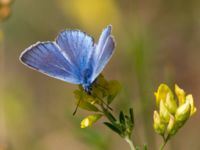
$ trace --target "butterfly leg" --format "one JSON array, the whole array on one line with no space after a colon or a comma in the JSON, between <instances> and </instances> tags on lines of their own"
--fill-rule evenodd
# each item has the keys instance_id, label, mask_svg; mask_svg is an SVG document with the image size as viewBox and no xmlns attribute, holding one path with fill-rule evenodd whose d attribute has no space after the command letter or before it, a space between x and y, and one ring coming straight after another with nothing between
<instances>
[{"instance_id":1,"label":"butterfly leg","mask_svg":"<svg viewBox=\"0 0 200 150\"><path fill-rule=\"evenodd\" d=\"M82 100L83 94L83 92L81 92L81 94L80 99L79 99L75 109L73 113L73 117L75 115Z\"/></svg>"}]
</instances>

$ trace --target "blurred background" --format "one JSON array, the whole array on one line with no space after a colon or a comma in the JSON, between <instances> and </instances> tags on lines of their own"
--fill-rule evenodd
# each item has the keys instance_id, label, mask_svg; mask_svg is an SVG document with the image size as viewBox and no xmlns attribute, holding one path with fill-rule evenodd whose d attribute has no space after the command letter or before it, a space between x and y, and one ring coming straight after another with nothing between
<instances>
[{"instance_id":1,"label":"blurred background","mask_svg":"<svg viewBox=\"0 0 200 150\"><path fill-rule=\"evenodd\" d=\"M131 105L134 109L136 123L133 135L134 142L140 145L147 144L150 150L158 149L162 138L153 132L152 123L153 110L155 109L155 101L153 92L157 90L158 85L163 82L169 84L173 90L175 82L187 92L193 94L197 108L198 110L200 95L200 17L200 0L194 0L190 1L184 0L155 0L151 1L145 0L141 1L137 0L25 0L16 0L11 5L11 0L0 0L0 104L0 150L104 150L114 150L129 149L128 145L117 135L102 125L102 119L93 127L86 129L80 129L79 124L81 119L89 113L83 110L79 110L75 117L72 116L75 106L73 92L77 86L54 79L27 68L19 62L19 55L26 48L38 41L42 41L53 40L62 29L79 29L88 33L94 37L96 42L102 30L107 24L112 24L113 28L113 34L117 43L116 51L103 73L106 78L118 80L122 84L123 89L118 97L114 102L112 107L116 110L127 110ZM197 110L197 115L194 115L169 143L166 148L169 150L200 150L200 145L199 141L200 125L198 119L200 115Z\"/></svg>"}]
</instances>

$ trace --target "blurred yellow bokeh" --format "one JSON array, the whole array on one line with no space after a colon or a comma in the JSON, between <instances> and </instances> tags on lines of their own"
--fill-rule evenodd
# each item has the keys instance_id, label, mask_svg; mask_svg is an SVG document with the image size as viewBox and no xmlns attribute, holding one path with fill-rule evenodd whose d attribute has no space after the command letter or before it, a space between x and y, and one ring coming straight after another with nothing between
<instances>
[{"instance_id":1,"label":"blurred yellow bokeh","mask_svg":"<svg viewBox=\"0 0 200 150\"><path fill-rule=\"evenodd\" d=\"M115 25L120 23L120 13L115 0L72 0L68 1L64 0L59 0L64 4L59 6L61 6L64 13L68 16L70 15L71 19L72 19L71 22L75 21L76 22L80 23L83 27L83 28L88 29L95 31L95 30L99 30L106 25L110 24Z\"/></svg>"}]
</instances>

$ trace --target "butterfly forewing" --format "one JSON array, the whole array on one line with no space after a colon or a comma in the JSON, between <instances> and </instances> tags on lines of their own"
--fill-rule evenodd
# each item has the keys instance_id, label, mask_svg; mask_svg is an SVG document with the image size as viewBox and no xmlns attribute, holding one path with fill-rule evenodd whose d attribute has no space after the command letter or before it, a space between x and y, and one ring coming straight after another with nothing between
<instances>
[{"instance_id":1,"label":"butterfly forewing","mask_svg":"<svg viewBox=\"0 0 200 150\"><path fill-rule=\"evenodd\" d=\"M25 50L20 57L21 61L33 69L38 70L38 71L55 78L72 83L76 84L80 84L81 82L80 77L80 73L77 68L72 67L70 63L63 55L60 51L60 48L53 42L39 42Z\"/></svg>"},{"instance_id":2,"label":"butterfly forewing","mask_svg":"<svg viewBox=\"0 0 200 150\"><path fill-rule=\"evenodd\" d=\"M69 60L73 65L77 66L80 70L80 72L84 71L88 66L88 64L92 62L90 62L94 48L95 47L93 39L85 33L78 30L67 30L60 33L56 40L56 42L63 52L64 54Z\"/></svg>"}]
</instances>

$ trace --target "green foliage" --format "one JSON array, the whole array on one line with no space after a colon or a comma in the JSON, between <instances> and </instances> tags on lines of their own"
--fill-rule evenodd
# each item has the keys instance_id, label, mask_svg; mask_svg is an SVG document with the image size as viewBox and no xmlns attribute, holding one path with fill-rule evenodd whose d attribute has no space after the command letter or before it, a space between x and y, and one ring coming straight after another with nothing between
<instances>
[{"instance_id":1,"label":"green foliage","mask_svg":"<svg viewBox=\"0 0 200 150\"><path fill-rule=\"evenodd\" d=\"M86 93L82 87L80 86L79 85L79 89L75 90L74 93L77 105L81 108L89 111L100 112L99 108L97 108L102 106L100 105L106 105L104 106L109 107L109 103L110 105L111 103L120 91L121 90L121 86L118 82L118 81L113 80L109 81L105 80L106 79L102 76L104 75L100 75L93 84L91 94Z\"/></svg>"},{"instance_id":2,"label":"green foliage","mask_svg":"<svg viewBox=\"0 0 200 150\"><path fill-rule=\"evenodd\" d=\"M118 119L112 114L112 108L108 105L110 105L121 90L121 85L115 80L107 81L101 74L93 84L90 93L85 92L83 88L79 85L79 89L74 91L75 99L76 97L77 106L85 110L94 112L98 112L98 114L93 114L88 116L81 121L81 128L86 128L92 125L97 121L103 116L104 116L109 120L106 122L104 122L105 125L120 136L126 140L130 145L131 143L131 137L134 125L134 120L133 109L131 108L128 115L124 114L125 113L121 111L119 114Z\"/></svg>"},{"instance_id":3,"label":"green foliage","mask_svg":"<svg viewBox=\"0 0 200 150\"><path fill-rule=\"evenodd\" d=\"M122 134L121 130L119 128L119 126L118 128L116 124L113 124L108 122L104 122L105 125L109 128L115 132L120 135Z\"/></svg>"},{"instance_id":4,"label":"green foliage","mask_svg":"<svg viewBox=\"0 0 200 150\"><path fill-rule=\"evenodd\" d=\"M120 122L121 124L125 124L125 117L123 112L121 110L119 117Z\"/></svg>"},{"instance_id":5,"label":"green foliage","mask_svg":"<svg viewBox=\"0 0 200 150\"><path fill-rule=\"evenodd\" d=\"M114 80L110 80L112 81L109 81L108 85L108 89L109 95L107 97L107 103L110 104L111 104L114 99L121 90L121 86L118 81Z\"/></svg>"},{"instance_id":6,"label":"green foliage","mask_svg":"<svg viewBox=\"0 0 200 150\"><path fill-rule=\"evenodd\" d=\"M117 120L116 119L112 114L112 113L107 110L103 108L104 115L105 115L110 122L116 122Z\"/></svg>"},{"instance_id":7,"label":"green foliage","mask_svg":"<svg viewBox=\"0 0 200 150\"><path fill-rule=\"evenodd\" d=\"M79 90L75 90L74 93L76 100L76 102L78 106L79 107L86 110L91 111L97 112L100 110L93 104L95 104L97 100L91 96L89 95L81 89Z\"/></svg>"},{"instance_id":8,"label":"green foliage","mask_svg":"<svg viewBox=\"0 0 200 150\"><path fill-rule=\"evenodd\" d=\"M115 80L107 81L101 74L93 84L92 89L89 93L85 92L83 88L79 85L79 89L74 91L75 99L76 97L77 106L83 109L94 112L98 112L97 114L93 114L88 116L82 120L81 124L81 128L86 128L92 125L99 120L102 116L106 117L108 121L104 122L104 125L120 136L125 139L125 140L130 146L131 150L147 150L147 146L145 144L144 146L135 148L131 140L132 133L134 128L134 115L133 110L134 109L130 108L128 114L126 114L121 110L117 118L113 115L112 108L109 106L113 101L121 89L121 85ZM175 87L175 91L179 101L179 105L176 101L172 92L168 86L164 84L161 84L158 89L158 91L154 93L156 98L156 104L159 109L154 111L153 120L154 118L154 128L155 132L161 135L164 139L164 143L161 147L162 150L165 145L172 135L173 135L177 132L179 128L181 128L188 119L190 117L196 112L196 108L194 105L193 98L191 94L186 96L183 90L176 85Z\"/></svg>"},{"instance_id":9,"label":"green foliage","mask_svg":"<svg viewBox=\"0 0 200 150\"><path fill-rule=\"evenodd\" d=\"M105 122L104 124L118 134L123 138L128 138L126 137L130 138L131 137L134 125L134 121L131 119L133 119L133 115L132 111L129 112L132 112L128 115L126 115L121 111L119 115L118 120L114 119L109 119L110 122ZM109 110L104 110L105 112L105 114L112 114L107 112ZM132 110L131 108L130 110ZM108 119L108 116L107 117Z\"/></svg>"}]
</instances>

